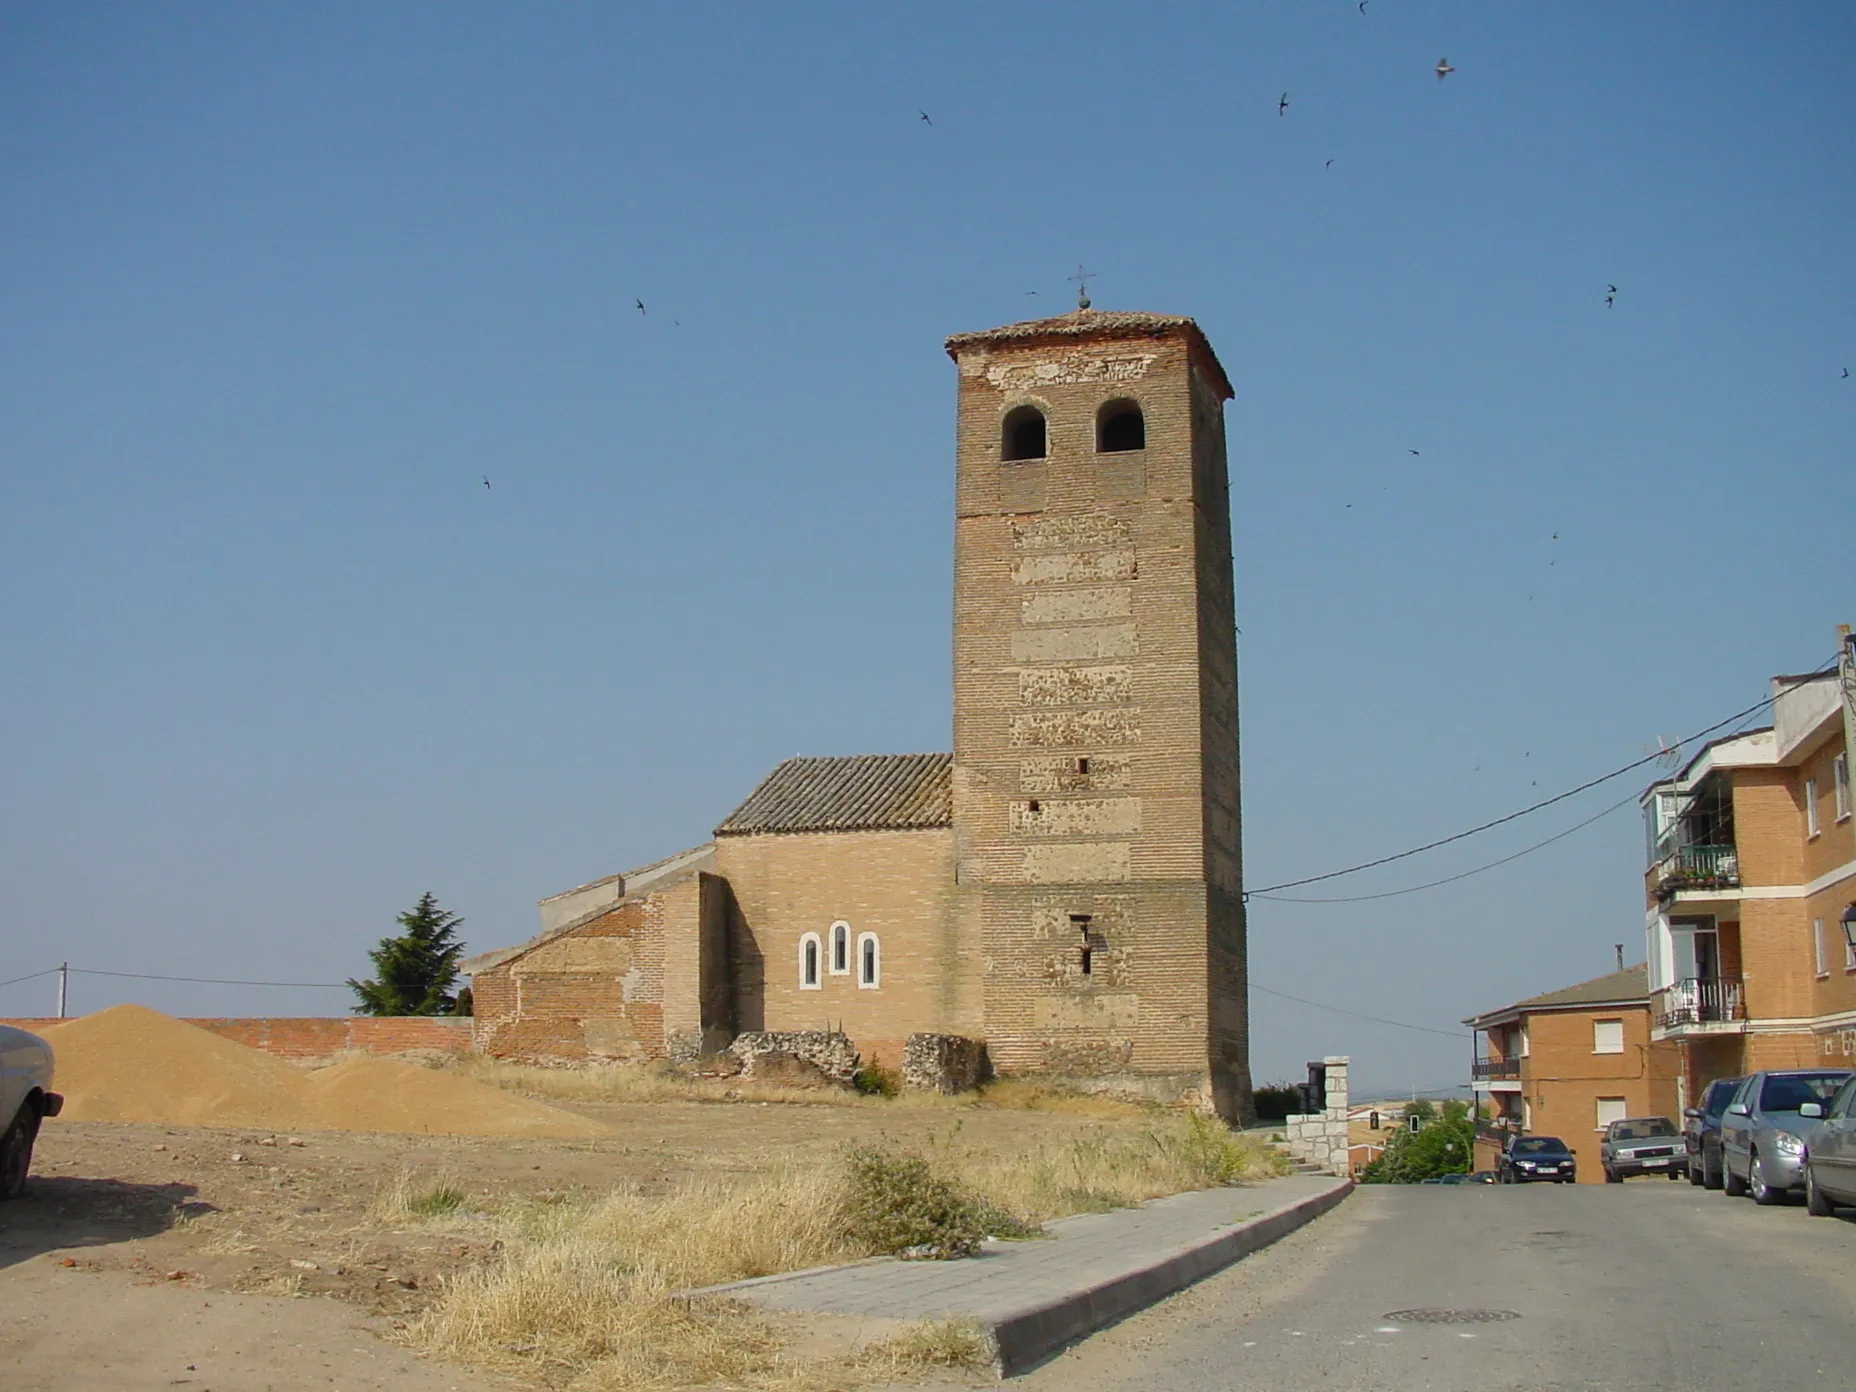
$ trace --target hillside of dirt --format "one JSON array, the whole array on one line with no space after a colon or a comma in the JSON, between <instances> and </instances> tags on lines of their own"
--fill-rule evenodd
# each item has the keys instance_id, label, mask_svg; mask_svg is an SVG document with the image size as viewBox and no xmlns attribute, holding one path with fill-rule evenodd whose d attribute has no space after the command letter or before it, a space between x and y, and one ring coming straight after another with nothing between
<instances>
[{"instance_id":1,"label":"hillside of dirt","mask_svg":"<svg viewBox=\"0 0 1856 1392\"><path fill-rule=\"evenodd\" d=\"M338 1130L541 1139L588 1139L605 1133L599 1124L536 1100L401 1061L359 1055L321 1070L307 1070L142 1006L122 1005L42 1030L56 1055L56 1088L67 1098L64 1116L73 1121L139 1122L294 1131Z\"/></svg>"}]
</instances>

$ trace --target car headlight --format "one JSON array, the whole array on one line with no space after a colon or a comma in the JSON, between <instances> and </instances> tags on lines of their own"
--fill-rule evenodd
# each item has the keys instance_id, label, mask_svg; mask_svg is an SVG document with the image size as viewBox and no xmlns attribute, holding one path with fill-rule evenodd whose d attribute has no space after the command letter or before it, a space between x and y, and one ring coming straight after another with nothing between
<instances>
[{"instance_id":1,"label":"car headlight","mask_svg":"<svg viewBox=\"0 0 1856 1392\"><path fill-rule=\"evenodd\" d=\"M1774 1143L1775 1149L1784 1154L1791 1155L1801 1155L1805 1149L1805 1145L1801 1138L1788 1132L1779 1132L1775 1134Z\"/></svg>"},{"instance_id":2,"label":"car headlight","mask_svg":"<svg viewBox=\"0 0 1856 1392\"><path fill-rule=\"evenodd\" d=\"M1522 1159L1515 1162L1520 1168L1530 1170L1535 1168L1536 1161Z\"/></svg>"}]
</instances>

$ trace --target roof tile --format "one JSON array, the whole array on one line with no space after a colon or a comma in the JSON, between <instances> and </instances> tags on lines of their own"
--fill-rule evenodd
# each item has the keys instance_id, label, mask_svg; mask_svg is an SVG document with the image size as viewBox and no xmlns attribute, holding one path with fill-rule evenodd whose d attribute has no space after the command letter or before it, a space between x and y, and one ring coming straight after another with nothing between
<instances>
[{"instance_id":1,"label":"roof tile","mask_svg":"<svg viewBox=\"0 0 1856 1392\"><path fill-rule=\"evenodd\" d=\"M951 825L951 754L929 754L796 758L781 763L717 829L717 835L926 828Z\"/></svg>"}]
</instances>

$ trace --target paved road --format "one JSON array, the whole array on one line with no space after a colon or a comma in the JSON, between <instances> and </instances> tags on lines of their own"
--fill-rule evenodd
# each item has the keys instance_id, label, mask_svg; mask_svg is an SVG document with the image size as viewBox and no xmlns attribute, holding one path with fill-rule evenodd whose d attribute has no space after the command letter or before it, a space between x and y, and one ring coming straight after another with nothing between
<instances>
[{"instance_id":1,"label":"paved road","mask_svg":"<svg viewBox=\"0 0 1856 1392\"><path fill-rule=\"evenodd\" d=\"M1801 1206L1767 1210L1686 1185L1643 1179L1616 1186L1363 1187L1331 1214L1214 1278L1066 1352L1013 1384L1023 1392L1203 1392L1423 1389L1457 1392L1704 1392L1757 1388L1845 1388L1856 1384L1856 1219L1810 1219ZM1520 1317L1497 1323L1426 1324L1389 1321L1387 1312L1422 1308L1511 1310Z\"/></svg>"}]
</instances>

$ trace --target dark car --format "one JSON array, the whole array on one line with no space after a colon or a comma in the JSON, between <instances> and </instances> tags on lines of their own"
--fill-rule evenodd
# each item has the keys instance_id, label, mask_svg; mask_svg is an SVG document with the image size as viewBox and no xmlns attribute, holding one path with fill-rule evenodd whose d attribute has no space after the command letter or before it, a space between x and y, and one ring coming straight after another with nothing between
<instances>
[{"instance_id":1,"label":"dark car","mask_svg":"<svg viewBox=\"0 0 1856 1392\"><path fill-rule=\"evenodd\" d=\"M1684 1110L1684 1141L1687 1173L1690 1183L1713 1189L1721 1189L1723 1181L1720 1144L1720 1126L1722 1115L1744 1078L1735 1077L1716 1080L1706 1087L1699 1105Z\"/></svg>"},{"instance_id":2,"label":"dark car","mask_svg":"<svg viewBox=\"0 0 1856 1392\"><path fill-rule=\"evenodd\" d=\"M1574 1183L1576 1176L1576 1159L1564 1143L1555 1137L1523 1135L1510 1138L1500 1159L1498 1172L1499 1182L1510 1184L1536 1182Z\"/></svg>"},{"instance_id":3,"label":"dark car","mask_svg":"<svg viewBox=\"0 0 1856 1392\"><path fill-rule=\"evenodd\" d=\"M1482 1170L1472 1173L1469 1177L1470 1182L1481 1184L1495 1184L1498 1180L1497 1172L1493 1170Z\"/></svg>"}]
</instances>

